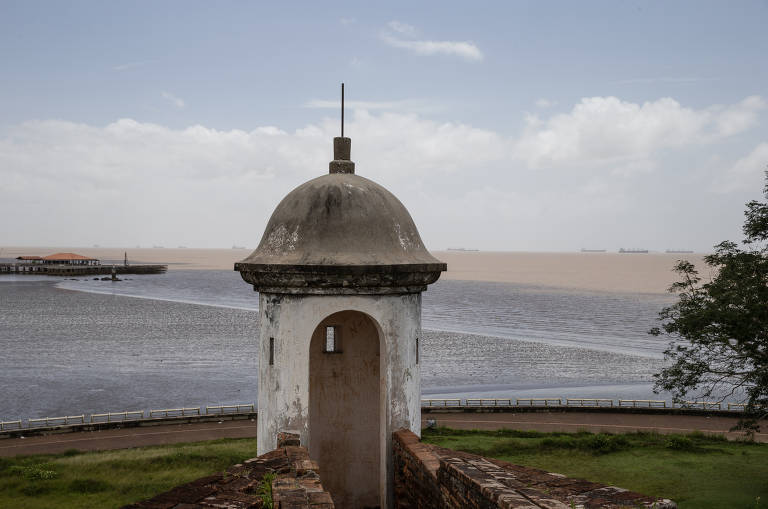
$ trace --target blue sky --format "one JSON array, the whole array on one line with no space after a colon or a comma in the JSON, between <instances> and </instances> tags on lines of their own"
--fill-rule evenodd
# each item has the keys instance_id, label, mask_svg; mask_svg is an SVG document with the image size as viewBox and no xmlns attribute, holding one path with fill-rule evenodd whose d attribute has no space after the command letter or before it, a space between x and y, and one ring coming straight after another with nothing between
<instances>
[{"instance_id":1,"label":"blue sky","mask_svg":"<svg viewBox=\"0 0 768 509\"><path fill-rule=\"evenodd\" d=\"M586 247L707 248L723 239L738 238L744 201L759 197L768 156L768 65L767 2L389 2L385 3L169 2L0 2L0 141L0 215L48 216L50 226L30 230L14 224L0 225L0 239L7 244L132 245L255 246L271 211L287 190L327 170L331 138L337 131L338 83L347 83L348 127L359 172L387 186L408 206L430 248L462 246L501 250L570 250Z\"/></svg>"}]
</instances>

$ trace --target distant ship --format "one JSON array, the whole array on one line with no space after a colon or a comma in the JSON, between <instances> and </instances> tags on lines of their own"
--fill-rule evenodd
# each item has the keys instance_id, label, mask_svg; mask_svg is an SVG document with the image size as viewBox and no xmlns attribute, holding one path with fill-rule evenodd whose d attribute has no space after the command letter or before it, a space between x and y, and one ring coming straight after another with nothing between
<instances>
[{"instance_id":1,"label":"distant ship","mask_svg":"<svg viewBox=\"0 0 768 509\"><path fill-rule=\"evenodd\" d=\"M447 248L448 251L453 251L472 252L477 252L480 250L479 249L459 248Z\"/></svg>"},{"instance_id":2,"label":"distant ship","mask_svg":"<svg viewBox=\"0 0 768 509\"><path fill-rule=\"evenodd\" d=\"M580 252L585 253L605 253L606 251L606 249L592 249L582 248L580 251Z\"/></svg>"},{"instance_id":3,"label":"distant ship","mask_svg":"<svg viewBox=\"0 0 768 509\"><path fill-rule=\"evenodd\" d=\"M233 249L246 249L246 247L242 246L233 245L232 248Z\"/></svg>"},{"instance_id":4,"label":"distant ship","mask_svg":"<svg viewBox=\"0 0 768 509\"><path fill-rule=\"evenodd\" d=\"M694 253L694 251L693 250L673 249L668 249L664 252L666 253L673 254L677 254Z\"/></svg>"},{"instance_id":5,"label":"distant ship","mask_svg":"<svg viewBox=\"0 0 768 509\"><path fill-rule=\"evenodd\" d=\"M644 254L650 252L646 249L632 248L628 249L620 248L618 252L620 253L633 254Z\"/></svg>"}]
</instances>

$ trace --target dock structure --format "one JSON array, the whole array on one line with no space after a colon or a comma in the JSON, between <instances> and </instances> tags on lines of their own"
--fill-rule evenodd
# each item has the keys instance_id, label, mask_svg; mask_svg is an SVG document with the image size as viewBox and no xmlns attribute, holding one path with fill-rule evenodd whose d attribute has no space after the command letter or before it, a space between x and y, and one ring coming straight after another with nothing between
<instances>
[{"instance_id":1,"label":"dock structure","mask_svg":"<svg viewBox=\"0 0 768 509\"><path fill-rule=\"evenodd\" d=\"M142 265L93 265L89 266L44 264L14 263L0 263L0 274L17 274L63 276L112 275L113 269L117 275L130 274L160 274L166 272L168 267L167 265L152 264Z\"/></svg>"},{"instance_id":2,"label":"dock structure","mask_svg":"<svg viewBox=\"0 0 768 509\"><path fill-rule=\"evenodd\" d=\"M0 262L0 274L32 274L58 276L118 275L125 274L159 274L167 271L167 265L151 264L129 265L126 253L124 264L110 264L102 265L100 260L73 253L57 253L45 257L35 256L18 256L14 262Z\"/></svg>"}]
</instances>

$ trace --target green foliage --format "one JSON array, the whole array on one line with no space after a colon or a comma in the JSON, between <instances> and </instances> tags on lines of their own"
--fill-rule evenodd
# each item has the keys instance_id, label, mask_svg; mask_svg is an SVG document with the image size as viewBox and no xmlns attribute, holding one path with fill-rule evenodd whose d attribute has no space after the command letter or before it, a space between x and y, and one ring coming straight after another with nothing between
<instances>
[{"instance_id":1,"label":"green foliage","mask_svg":"<svg viewBox=\"0 0 768 509\"><path fill-rule=\"evenodd\" d=\"M270 472L264 475L258 489L258 494L262 501L262 509L273 509L274 505L272 491L272 483L275 478L275 474Z\"/></svg>"},{"instance_id":2,"label":"green foliage","mask_svg":"<svg viewBox=\"0 0 768 509\"><path fill-rule=\"evenodd\" d=\"M110 490L113 487L108 482L98 479L77 479L69 483L69 491L77 493L97 493Z\"/></svg>"},{"instance_id":3,"label":"green foliage","mask_svg":"<svg viewBox=\"0 0 768 509\"><path fill-rule=\"evenodd\" d=\"M12 466L6 469L7 473L13 475L22 476L29 480L48 480L55 479L58 475L56 471L51 469L50 464L36 464L38 465L24 466Z\"/></svg>"},{"instance_id":4,"label":"green foliage","mask_svg":"<svg viewBox=\"0 0 768 509\"><path fill-rule=\"evenodd\" d=\"M703 280L695 266L686 260L679 260L674 269L681 278L669 290L678 294L678 302L660 311L661 326L651 329L650 334L670 336L671 341L664 355L670 364L655 375L655 391L669 391L678 402L684 400L689 393L696 393L697 397L721 399L742 391L746 394L746 415L754 419L743 423L742 427L754 429L755 418L765 415L768 404L768 241L768 203L753 201L746 204L743 247L731 241L725 241L716 246L714 253L704 258L711 275L707 281ZM763 192L768 199L768 183Z\"/></svg>"},{"instance_id":5,"label":"green foliage","mask_svg":"<svg viewBox=\"0 0 768 509\"><path fill-rule=\"evenodd\" d=\"M681 450L685 450L689 451L694 449L694 444L692 439L687 437L678 435L673 435L667 440L666 447L670 449Z\"/></svg>"},{"instance_id":6,"label":"green foliage","mask_svg":"<svg viewBox=\"0 0 768 509\"><path fill-rule=\"evenodd\" d=\"M0 458L0 507L33 509L66 508L108 508L119 507L145 499L184 483L218 472L257 455L255 439L224 439L215 441L97 452L80 452L70 451L57 455L19 456L11 458Z\"/></svg>"}]
</instances>

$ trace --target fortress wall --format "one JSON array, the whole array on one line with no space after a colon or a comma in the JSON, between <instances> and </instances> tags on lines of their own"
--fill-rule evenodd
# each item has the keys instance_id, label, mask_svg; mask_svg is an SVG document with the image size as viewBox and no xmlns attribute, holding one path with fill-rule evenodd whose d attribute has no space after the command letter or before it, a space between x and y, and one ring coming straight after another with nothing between
<instances>
[{"instance_id":1,"label":"fortress wall","mask_svg":"<svg viewBox=\"0 0 768 509\"><path fill-rule=\"evenodd\" d=\"M677 508L676 503L666 499L657 499L620 488L568 477L533 468L525 467L468 453L450 450L422 443L416 435L407 430L400 430L394 433L395 497L395 507L399 509L425 509L484 508L524 509L611 508L632 507L666 509Z\"/></svg>"}]
</instances>

